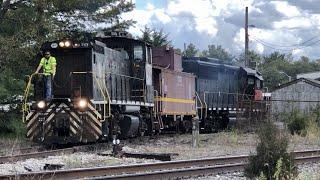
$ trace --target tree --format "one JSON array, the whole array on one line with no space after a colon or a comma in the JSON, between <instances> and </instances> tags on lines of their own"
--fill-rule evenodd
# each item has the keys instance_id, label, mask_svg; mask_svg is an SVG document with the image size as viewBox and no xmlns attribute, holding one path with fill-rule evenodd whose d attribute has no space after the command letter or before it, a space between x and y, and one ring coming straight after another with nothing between
<instances>
[{"instance_id":1,"label":"tree","mask_svg":"<svg viewBox=\"0 0 320 180\"><path fill-rule=\"evenodd\" d=\"M142 35L139 39L149 43L150 44L155 47L160 47L165 45L169 45L171 42L168 38L169 34L165 33L161 28L158 32L156 29L152 29L146 26L145 26L143 30L141 30L142 34Z\"/></svg>"},{"instance_id":2,"label":"tree","mask_svg":"<svg viewBox=\"0 0 320 180\"><path fill-rule=\"evenodd\" d=\"M94 0L90 1L84 0L70 0L66 1L54 0L49 0L45 1L41 0L8 0L0 2L0 72L5 70L12 69L20 73L15 74L17 78L25 74L29 74L34 68L35 63L34 60L35 54L39 51L40 47L43 42L68 37L78 37L88 32L92 32L96 29L87 29L83 27L88 24L105 23L109 26L114 26L129 25L134 22L121 20L120 15L125 12L131 11L135 7L131 3L120 0Z\"/></svg>"},{"instance_id":3,"label":"tree","mask_svg":"<svg viewBox=\"0 0 320 180\"><path fill-rule=\"evenodd\" d=\"M224 49L223 49L221 45L215 46L217 45L208 45L208 50L204 50L201 55L205 57L216 58L224 61L231 62L234 57Z\"/></svg>"},{"instance_id":4,"label":"tree","mask_svg":"<svg viewBox=\"0 0 320 180\"><path fill-rule=\"evenodd\" d=\"M183 51L183 56L189 57L193 57L196 56L196 55L198 52L199 51L194 44L190 43L187 47L185 51Z\"/></svg>"},{"instance_id":5,"label":"tree","mask_svg":"<svg viewBox=\"0 0 320 180\"><path fill-rule=\"evenodd\" d=\"M261 64L263 59L259 54L254 51L252 51L252 50L248 52L248 57L250 64L251 67L255 68L257 64L258 65ZM244 52L240 54L237 64L239 65L243 65L244 67L245 61L245 54Z\"/></svg>"}]
</instances>

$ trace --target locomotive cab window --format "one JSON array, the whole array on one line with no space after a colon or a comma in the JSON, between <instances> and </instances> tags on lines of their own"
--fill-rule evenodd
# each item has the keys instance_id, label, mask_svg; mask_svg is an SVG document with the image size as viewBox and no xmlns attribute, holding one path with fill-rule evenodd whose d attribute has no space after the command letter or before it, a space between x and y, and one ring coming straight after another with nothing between
<instances>
[{"instance_id":1,"label":"locomotive cab window","mask_svg":"<svg viewBox=\"0 0 320 180\"><path fill-rule=\"evenodd\" d=\"M258 78L256 81L256 88L259 89L261 88L261 82Z\"/></svg>"},{"instance_id":2,"label":"locomotive cab window","mask_svg":"<svg viewBox=\"0 0 320 180\"><path fill-rule=\"evenodd\" d=\"M152 57L150 56L152 56L151 52L151 48L149 47L147 47L147 60L150 65L152 62Z\"/></svg>"},{"instance_id":3,"label":"locomotive cab window","mask_svg":"<svg viewBox=\"0 0 320 180\"><path fill-rule=\"evenodd\" d=\"M248 80L248 85L253 85L254 83L254 79L251 77L249 77Z\"/></svg>"},{"instance_id":4,"label":"locomotive cab window","mask_svg":"<svg viewBox=\"0 0 320 180\"><path fill-rule=\"evenodd\" d=\"M134 46L134 60L137 61L141 61L143 58L143 50L142 46Z\"/></svg>"}]
</instances>

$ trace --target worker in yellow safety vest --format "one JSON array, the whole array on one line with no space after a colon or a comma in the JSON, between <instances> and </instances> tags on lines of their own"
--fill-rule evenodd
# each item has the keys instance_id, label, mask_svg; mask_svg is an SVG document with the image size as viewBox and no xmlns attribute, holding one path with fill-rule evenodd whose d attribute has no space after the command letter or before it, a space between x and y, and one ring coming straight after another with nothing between
<instances>
[{"instance_id":1,"label":"worker in yellow safety vest","mask_svg":"<svg viewBox=\"0 0 320 180\"><path fill-rule=\"evenodd\" d=\"M38 73L42 67L43 70L45 83L46 90L45 97L47 101L50 101L52 98L52 83L56 73L56 64L57 66L56 58L52 56L51 57L50 51L45 51L44 57L42 59L41 57L40 63L35 73Z\"/></svg>"}]
</instances>

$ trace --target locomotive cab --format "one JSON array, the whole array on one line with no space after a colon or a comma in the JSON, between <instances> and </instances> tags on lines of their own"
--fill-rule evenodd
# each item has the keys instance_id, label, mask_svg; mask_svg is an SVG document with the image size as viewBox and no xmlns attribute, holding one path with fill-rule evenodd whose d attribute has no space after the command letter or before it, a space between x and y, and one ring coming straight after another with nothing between
<instances>
[{"instance_id":1,"label":"locomotive cab","mask_svg":"<svg viewBox=\"0 0 320 180\"><path fill-rule=\"evenodd\" d=\"M240 86L240 91L241 93L247 95L243 98L250 100L256 100L254 101L262 100L262 93L263 83L263 79L260 73L254 69L241 67L240 79L240 83L239 88Z\"/></svg>"}]
</instances>

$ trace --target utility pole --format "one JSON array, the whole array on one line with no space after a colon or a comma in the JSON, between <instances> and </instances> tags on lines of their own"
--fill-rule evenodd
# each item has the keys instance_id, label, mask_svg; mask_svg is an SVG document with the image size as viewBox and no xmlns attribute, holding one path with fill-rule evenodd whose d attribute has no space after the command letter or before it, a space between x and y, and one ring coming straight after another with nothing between
<instances>
[{"instance_id":1,"label":"utility pole","mask_svg":"<svg viewBox=\"0 0 320 180\"><path fill-rule=\"evenodd\" d=\"M249 67L250 66L249 63L248 55L249 43L248 27L248 7L246 7L245 10L245 67Z\"/></svg>"}]
</instances>

